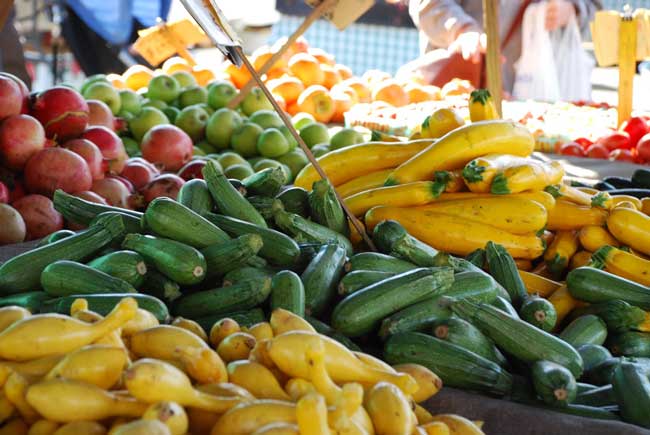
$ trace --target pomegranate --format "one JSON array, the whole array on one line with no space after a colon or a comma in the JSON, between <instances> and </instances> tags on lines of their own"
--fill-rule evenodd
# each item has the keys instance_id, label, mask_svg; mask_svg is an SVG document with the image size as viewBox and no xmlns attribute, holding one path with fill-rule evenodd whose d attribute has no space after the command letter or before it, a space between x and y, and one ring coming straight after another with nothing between
<instances>
[{"instance_id":1,"label":"pomegranate","mask_svg":"<svg viewBox=\"0 0 650 435\"><path fill-rule=\"evenodd\" d=\"M596 143L601 145L605 147L610 151L618 149L629 149L633 147L630 137L628 133L623 131L616 131L609 134L598 139Z\"/></svg>"},{"instance_id":2,"label":"pomegranate","mask_svg":"<svg viewBox=\"0 0 650 435\"><path fill-rule=\"evenodd\" d=\"M86 100L89 109L89 113L88 126L104 126L110 129L114 128L115 119L109 107L103 101L97 100Z\"/></svg>"},{"instance_id":3,"label":"pomegranate","mask_svg":"<svg viewBox=\"0 0 650 435\"><path fill-rule=\"evenodd\" d=\"M57 146L57 142L52 139L48 138L45 139L44 148L50 148L55 147Z\"/></svg>"},{"instance_id":4,"label":"pomegranate","mask_svg":"<svg viewBox=\"0 0 650 435\"><path fill-rule=\"evenodd\" d=\"M190 161L179 170L178 175L186 181L192 179L196 178L203 179L202 169L207 164L206 160L200 159L196 159Z\"/></svg>"},{"instance_id":5,"label":"pomegranate","mask_svg":"<svg viewBox=\"0 0 650 435\"><path fill-rule=\"evenodd\" d=\"M139 190L147 184L157 175L157 171L149 166L139 162L133 162L129 159L120 175L131 182L135 190Z\"/></svg>"},{"instance_id":6,"label":"pomegranate","mask_svg":"<svg viewBox=\"0 0 650 435\"><path fill-rule=\"evenodd\" d=\"M129 193L133 193L135 190L133 185L129 180L124 177L120 175L109 175L108 178L113 178L119 181L124 184L127 189L129 190Z\"/></svg>"},{"instance_id":7,"label":"pomegranate","mask_svg":"<svg viewBox=\"0 0 650 435\"><path fill-rule=\"evenodd\" d=\"M0 204L0 245L10 244L22 242L25 238L26 232L25 222L19 212L12 207L6 204Z\"/></svg>"},{"instance_id":8,"label":"pomegranate","mask_svg":"<svg viewBox=\"0 0 650 435\"><path fill-rule=\"evenodd\" d=\"M102 154L98 147L92 142L86 139L78 138L69 141L64 144L63 147L81 156L87 162L93 180L96 180L104 178L104 174L107 164L104 162Z\"/></svg>"},{"instance_id":9,"label":"pomegranate","mask_svg":"<svg viewBox=\"0 0 650 435\"><path fill-rule=\"evenodd\" d=\"M570 143L563 144L560 148L559 152L563 155L567 155L583 157L585 156L585 150L578 144L574 142L568 142Z\"/></svg>"},{"instance_id":10,"label":"pomegranate","mask_svg":"<svg viewBox=\"0 0 650 435\"><path fill-rule=\"evenodd\" d=\"M92 176L87 163L80 155L66 149L56 147L43 149L30 158L25 167L25 184L28 191L32 193L38 193L51 196L56 189L61 189L70 193L89 190L92 184Z\"/></svg>"},{"instance_id":11,"label":"pomegranate","mask_svg":"<svg viewBox=\"0 0 650 435\"><path fill-rule=\"evenodd\" d=\"M141 145L142 155L144 158L155 164L160 164L166 171L178 171L185 164L189 161L193 153L193 144L191 138L182 130L176 126L163 124L155 126L148 131L143 138Z\"/></svg>"},{"instance_id":12,"label":"pomegranate","mask_svg":"<svg viewBox=\"0 0 650 435\"><path fill-rule=\"evenodd\" d=\"M125 208L128 208L128 199L130 192L124 183L114 178L106 178L94 181L90 190L105 199L108 204L114 206Z\"/></svg>"},{"instance_id":13,"label":"pomegranate","mask_svg":"<svg viewBox=\"0 0 650 435\"><path fill-rule=\"evenodd\" d=\"M22 105L20 113L25 114L29 113L29 97L30 91L26 84L18 77L10 73L6 72L0 72L0 76L5 77L10 79L17 84L21 92L22 98Z\"/></svg>"},{"instance_id":14,"label":"pomegranate","mask_svg":"<svg viewBox=\"0 0 650 435\"><path fill-rule=\"evenodd\" d=\"M600 143L595 143L587 148L587 157L591 158L602 159L607 159L609 156L609 150L605 146L598 144Z\"/></svg>"},{"instance_id":15,"label":"pomegranate","mask_svg":"<svg viewBox=\"0 0 650 435\"><path fill-rule=\"evenodd\" d=\"M21 214L26 226L26 240L32 240L41 238L63 228L64 221L62 215L54 209L53 202L45 196L37 194L29 194L11 204Z\"/></svg>"},{"instance_id":16,"label":"pomegranate","mask_svg":"<svg viewBox=\"0 0 650 435\"><path fill-rule=\"evenodd\" d=\"M74 197L75 196L88 201L105 205L108 205L107 201L102 197L96 193L92 191L84 191L74 194Z\"/></svg>"},{"instance_id":17,"label":"pomegranate","mask_svg":"<svg viewBox=\"0 0 650 435\"><path fill-rule=\"evenodd\" d=\"M25 187L24 186L24 182L20 180L14 180L13 182L13 186L10 190L9 197L9 203L12 203L16 201L26 195Z\"/></svg>"},{"instance_id":18,"label":"pomegranate","mask_svg":"<svg viewBox=\"0 0 650 435\"><path fill-rule=\"evenodd\" d=\"M157 197L168 197L172 199L176 199L178 195L178 192L185 181L177 175L171 174L162 174L153 179L152 181L143 188L141 192L144 202L147 204Z\"/></svg>"},{"instance_id":19,"label":"pomegranate","mask_svg":"<svg viewBox=\"0 0 650 435\"><path fill-rule=\"evenodd\" d=\"M21 89L18 84L8 77L0 76L0 120L10 116L20 114L22 109L24 98L22 94Z\"/></svg>"},{"instance_id":20,"label":"pomegranate","mask_svg":"<svg viewBox=\"0 0 650 435\"><path fill-rule=\"evenodd\" d=\"M632 152L628 149L617 149L612 151L609 155L609 160L616 161L621 161L631 163L635 163L636 159Z\"/></svg>"},{"instance_id":21,"label":"pomegranate","mask_svg":"<svg viewBox=\"0 0 650 435\"><path fill-rule=\"evenodd\" d=\"M637 154L640 160L647 162L650 162L650 132L639 139L637 146Z\"/></svg>"},{"instance_id":22,"label":"pomegranate","mask_svg":"<svg viewBox=\"0 0 650 435\"><path fill-rule=\"evenodd\" d=\"M36 119L28 115L19 114L7 117L0 125L0 151L4 165L11 169L18 171L23 169L27 161L36 153L44 148L46 138L44 129Z\"/></svg>"},{"instance_id":23,"label":"pomegranate","mask_svg":"<svg viewBox=\"0 0 650 435\"><path fill-rule=\"evenodd\" d=\"M117 134L108 128L103 126L92 126L82 133L82 138L89 140L95 144L100 150L104 158L108 164L108 171L115 174L120 174L128 157L122 141Z\"/></svg>"},{"instance_id":24,"label":"pomegranate","mask_svg":"<svg viewBox=\"0 0 650 435\"><path fill-rule=\"evenodd\" d=\"M1 182L0 183L0 203L4 204L9 203L10 197L10 193L9 189L5 183Z\"/></svg>"},{"instance_id":25,"label":"pomegranate","mask_svg":"<svg viewBox=\"0 0 650 435\"><path fill-rule=\"evenodd\" d=\"M132 157L127 160L127 163L139 163L143 164L151 169L155 174L159 174L160 172L160 168L156 166L156 165L141 157Z\"/></svg>"},{"instance_id":26,"label":"pomegranate","mask_svg":"<svg viewBox=\"0 0 650 435\"><path fill-rule=\"evenodd\" d=\"M89 111L88 105L80 94L71 88L59 86L51 88L37 95L32 107L32 115L37 118L45 128L46 137L53 138L59 141L65 141L79 136L86 128L88 123Z\"/></svg>"}]
</instances>

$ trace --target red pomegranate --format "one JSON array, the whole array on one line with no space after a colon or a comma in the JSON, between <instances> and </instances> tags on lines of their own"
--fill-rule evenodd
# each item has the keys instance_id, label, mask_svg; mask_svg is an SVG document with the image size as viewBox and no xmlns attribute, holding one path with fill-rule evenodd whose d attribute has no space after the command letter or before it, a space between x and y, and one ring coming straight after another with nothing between
<instances>
[{"instance_id":1,"label":"red pomegranate","mask_svg":"<svg viewBox=\"0 0 650 435\"><path fill-rule=\"evenodd\" d=\"M162 174L153 179L153 180L142 189L141 193L146 204L147 204L157 197L168 197L172 199L176 199L179 191L185 181L177 175L171 174Z\"/></svg>"},{"instance_id":2,"label":"red pomegranate","mask_svg":"<svg viewBox=\"0 0 650 435\"><path fill-rule=\"evenodd\" d=\"M25 114L29 113L29 96L30 92L27 86L21 79L14 75L10 73L6 72L0 72L0 76L5 77L10 79L16 83L21 91L22 99L22 105L20 113Z\"/></svg>"},{"instance_id":3,"label":"red pomegranate","mask_svg":"<svg viewBox=\"0 0 650 435\"><path fill-rule=\"evenodd\" d=\"M4 76L0 76L0 120L10 116L20 114L23 104L24 99L19 85L11 79Z\"/></svg>"},{"instance_id":4,"label":"red pomegranate","mask_svg":"<svg viewBox=\"0 0 650 435\"><path fill-rule=\"evenodd\" d=\"M30 158L25 167L25 184L28 191L32 193L39 193L50 197L57 188L70 193L89 190L92 184L92 176L87 163L80 155L66 149L57 147L43 149Z\"/></svg>"},{"instance_id":5,"label":"red pomegranate","mask_svg":"<svg viewBox=\"0 0 650 435\"><path fill-rule=\"evenodd\" d=\"M63 147L81 156L87 163L91 173L93 180L96 180L104 178L104 173L107 165L103 159L103 155L97 146L92 142L86 139L79 138L68 141L63 146Z\"/></svg>"},{"instance_id":6,"label":"red pomegranate","mask_svg":"<svg viewBox=\"0 0 650 435\"><path fill-rule=\"evenodd\" d=\"M89 110L88 126L104 126L110 129L114 128L115 119L110 109L107 104L102 101L98 100L86 100Z\"/></svg>"},{"instance_id":7,"label":"red pomegranate","mask_svg":"<svg viewBox=\"0 0 650 435\"><path fill-rule=\"evenodd\" d=\"M54 209L53 202L45 196L37 194L29 194L11 204L22 216L26 226L26 240L32 240L44 237L63 228L64 221L62 215Z\"/></svg>"},{"instance_id":8,"label":"red pomegranate","mask_svg":"<svg viewBox=\"0 0 650 435\"><path fill-rule=\"evenodd\" d=\"M120 174L128 157L122 141L117 134L108 128L103 126L91 126L82 133L82 138L89 140L95 144L100 150L104 158L108 163L108 171L115 174Z\"/></svg>"},{"instance_id":9,"label":"red pomegranate","mask_svg":"<svg viewBox=\"0 0 650 435\"><path fill-rule=\"evenodd\" d=\"M45 142L45 132L39 121L28 115L19 114L7 117L0 125L0 151L4 164L9 168L16 171L22 170L29 159L36 153L44 148Z\"/></svg>"},{"instance_id":10,"label":"red pomegranate","mask_svg":"<svg viewBox=\"0 0 650 435\"><path fill-rule=\"evenodd\" d=\"M81 198L88 201L101 204L108 205L107 201L102 197L96 193L92 191L83 191L81 192L75 193L74 196Z\"/></svg>"},{"instance_id":11,"label":"red pomegranate","mask_svg":"<svg viewBox=\"0 0 650 435\"><path fill-rule=\"evenodd\" d=\"M113 178L105 178L103 179L94 181L90 190L105 199L108 204L114 206L125 208L129 208L128 199L130 193L124 183L117 179Z\"/></svg>"},{"instance_id":12,"label":"red pomegranate","mask_svg":"<svg viewBox=\"0 0 650 435\"><path fill-rule=\"evenodd\" d=\"M86 129L89 115L89 108L82 96L76 91L70 88L59 86L47 90L38 94L32 106L32 114L44 125L46 136L61 142L77 137Z\"/></svg>"},{"instance_id":13,"label":"red pomegranate","mask_svg":"<svg viewBox=\"0 0 650 435\"><path fill-rule=\"evenodd\" d=\"M193 153L193 144L189 135L179 128L173 125L164 124L153 127L145 134L141 144L142 156L149 161L162 167L168 171L178 171L185 164L189 161Z\"/></svg>"},{"instance_id":14,"label":"red pomegranate","mask_svg":"<svg viewBox=\"0 0 650 435\"><path fill-rule=\"evenodd\" d=\"M148 165L138 162L132 162L129 160L126 164L120 175L130 181L135 190L139 190L151 181L158 173Z\"/></svg>"},{"instance_id":15,"label":"red pomegranate","mask_svg":"<svg viewBox=\"0 0 650 435\"><path fill-rule=\"evenodd\" d=\"M206 160L200 159L194 159L189 162L185 165L179 170L178 175L186 181L192 179L196 178L203 179L202 169L207 164Z\"/></svg>"},{"instance_id":16,"label":"red pomegranate","mask_svg":"<svg viewBox=\"0 0 650 435\"><path fill-rule=\"evenodd\" d=\"M0 203L4 204L9 203L10 199L10 193L9 189L5 183L1 182L0 183Z\"/></svg>"}]
</instances>

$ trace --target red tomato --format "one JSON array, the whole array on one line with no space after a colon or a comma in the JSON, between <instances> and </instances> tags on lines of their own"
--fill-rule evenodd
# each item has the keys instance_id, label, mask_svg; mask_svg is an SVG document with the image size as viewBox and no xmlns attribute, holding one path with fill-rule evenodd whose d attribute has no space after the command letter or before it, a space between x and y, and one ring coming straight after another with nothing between
<instances>
[{"instance_id":1,"label":"red tomato","mask_svg":"<svg viewBox=\"0 0 650 435\"><path fill-rule=\"evenodd\" d=\"M601 145L597 143L592 145L587 149L587 156L591 158L602 159L607 159L609 156L609 150L602 145Z\"/></svg>"},{"instance_id":2,"label":"red tomato","mask_svg":"<svg viewBox=\"0 0 650 435\"><path fill-rule=\"evenodd\" d=\"M565 144L560 147L559 153L563 155L569 155L574 156L585 157L585 153L584 149L580 145L575 142L570 142Z\"/></svg>"},{"instance_id":3,"label":"red tomato","mask_svg":"<svg viewBox=\"0 0 650 435\"><path fill-rule=\"evenodd\" d=\"M641 138L638 142L636 147L637 153L639 159L646 162L650 162L650 132Z\"/></svg>"},{"instance_id":4,"label":"red tomato","mask_svg":"<svg viewBox=\"0 0 650 435\"><path fill-rule=\"evenodd\" d=\"M650 126L644 118L640 117L633 117L628 120L622 125L620 130L625 131L629 135L632 147L636 145L643 136L650 132Z\"/></svg>"},{"instance_id":5,"label":"red tomato","mask_svg":"<svg viewBox=\"0 0 650 435\"><path fill-rule=\"evenodd\" d=\"M622 161L626 162L635 163L635 158L633 154L630 150L624 149L616 149L610 153L609 158L611 160Z\"/></svg>"},{"instance_id":6,"label":"red tomato","mask_svg":"<svg viewBox=\"0 0 650 435\"><path fill-rule=\"evenodd\" d=\"M630 138L629 134L625 132L613 132L610 134L602 137L598 139L596 143L600 144L604 146L610 151L618 149L629 149L633 147Z\"/></svg>"},{"instance_id":7,"label":"red tomato","mask_svg":"<svg viewBox=\"0 0 650 435\"><path fill-rule=\"evenodd\" d=\"M578 144L585 150L594 143L592 141L586 138L582 137L577 139L574 142Z\"/></svg>"}]
</instances>

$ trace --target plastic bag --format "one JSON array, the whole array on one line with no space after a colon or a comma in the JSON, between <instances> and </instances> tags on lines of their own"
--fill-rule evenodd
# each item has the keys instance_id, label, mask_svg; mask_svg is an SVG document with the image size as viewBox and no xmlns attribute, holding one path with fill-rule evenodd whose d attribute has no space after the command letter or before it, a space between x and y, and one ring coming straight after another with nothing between
<instances>
[{"instance_id":1,"label":"plastic bag","mask_svg":"<svg viewBox=\"0 0 650 435\"><path fill-rule=\"evenodd\" d=\"M530 4L525 12L522 25L522 54L515 64L515 78L513 90L513 96L518 99L533 99L545 101L555 101L560 99L560 89L558 81L558 76L553 49L549 33L545 28L546 2Z\"/></svg>"},{"instance_id":2,"label":"plastic bag","mask_svg":"<svg viewBox=\"0 0 650 435\"><path fill-rule=\"evenodd\" d=\"M567 24L564 28L553 31L550 36L555 55L555 64L557 71L560 99L568 101L591 100L591 76L595 61L583 50L579 27L575 16L572 16Z\"/></svg>"}]
</instances>

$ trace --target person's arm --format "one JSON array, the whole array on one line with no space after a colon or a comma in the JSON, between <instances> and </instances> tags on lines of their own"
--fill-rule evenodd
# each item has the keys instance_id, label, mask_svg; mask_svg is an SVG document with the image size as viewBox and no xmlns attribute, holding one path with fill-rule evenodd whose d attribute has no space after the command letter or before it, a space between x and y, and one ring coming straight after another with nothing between
<instances>
[{"instance_id":1,"label":"person's arm","mask_svg":"<svg viewBox=\"0 0 650 435\"><path fill-rule=\"evenodd\" d=\"M436 47L449 47L458 37L462 33L473 31L480 32L480 27L476 21L464 11L457 1L453 0L410 0L409 12L416 26L422 32L426 35L432 45Z\"/></svg>"}]
</instances>

